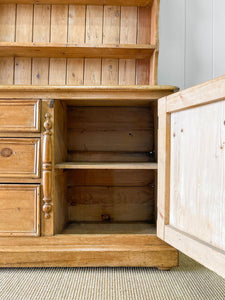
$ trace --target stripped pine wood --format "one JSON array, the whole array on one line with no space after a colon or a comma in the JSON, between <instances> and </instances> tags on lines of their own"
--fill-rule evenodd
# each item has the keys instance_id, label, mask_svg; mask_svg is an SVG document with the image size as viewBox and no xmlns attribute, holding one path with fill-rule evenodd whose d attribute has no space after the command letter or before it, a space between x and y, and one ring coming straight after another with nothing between
<instances>
[{"instance_id":1,"label":"stripped pine wood","mask_svg":"<svg viewBox=\"0 0 225 300\"><path fill-rule=\"evenodd\" d=\"M118 6L104 6L104 16L103 35L103 43L106 44L119 44L120 40L120 7Z\"/></svg>"},{"instance_id":2,"label":"stripped pine wood","mask_svg":"<svg viewBox=\"0 0 225 300\"><path fill-rule=\"evenodd\" d=\"M52 5L51 22L51 42L67 43L67 33L68 27L67 29L68 15L68 6L66 5ZM49 80L49 84L52 85L56 84L57 85L61 85L59 84L65 85L66 83L66 59L62 58L50 58Z\"/></svg>"},{"instance_id":3,"label":"stripped pine wood","mask_svg":"<svg viewBox=\"0 0 225 300\"><path fill-rule=\"evenodd\" d=\"M156 230L155 226L156 225L143 222L125 222L105 223L83 222L73 222L75 223L71 223L63 230L63 234L118 234L146 234L150 235L151 234L155 234Z\"/></svg>"},{"instance_id":4,"label":"stripped pine wood","mask_svg":"<svg viewBox=\"0 0 225 300\"><path fill-rule=\"evenodd\" d=\"M154 126L153 112L150 107L98 107L79 107L69 106L67 114L68 122L68 129L77 130L97 130L101 131L108 130L116 131L125 130L153 130Z\"/></svg>"},{"instance_id":5,"label":"stripped pine wood","mask_svg":"<svg viewBox=\"0 0 225 300\"><path fill-rule=\"evenodd\" d=\"M33 37L33 42L49 43L50 39L50 20L51 6L49 5L34 5L34 14ZM35 85L48 85L49 81L49 58L38 58L34 57L32 61L32 84Z\"/></svg>"},{"instance_id":6,"label":"stripped pine wood","mask_svg":"<svg viewBox=\"0 0 225 300\"><path fill-rule=\"evenodd\" d=\"M149 85L149 79L150 81L149 75L150 67L150 63L149 59L144 59L146 60L136 60L136 84L139 85Z\"/></svg>"},{"instance_id":7,"label":"stripped pine wood","mask_svg":"<svg viewBox=\"0 0 225 300\"><path fill-rule=\"evenodd\" d=\"M51 20L51 42L67 43L67 31L68 13L68 6L66 5L52 5Z\"/></svg>"},{"instance_id":8,"label":"stripped pine wood","mask_svg":"<svg viewBox=\"0 0 225 300\"><path fill-rule=\"evenodd\" d=\"M32 61L32 84L35 85L48 85L49 81L49 58L33 58Z\"/></svg>"},{"instance_id":9,"label":"stripped pine wood","mask_svg":"<svg viewBox=\"0 0 225 300\"><path fill-rule=\"evenodd\" d=\"M68 187L75 186L108 186L112 185L112 183L116 186L154 186L154 179L156 175L156 171L152 170L117 170L119 169L111 170L98 170L88 169L86 170L66 170L67 178L67 183Z\"/></svg>"},{"instance_id":10,"label":"stripped pine wood","mask_svg":"<svg viewBox=\"0 0 225 300\"><path fill-rule=\"evenodd\" d=\"M62 162L64 163L59 163L55 165L55 168L58 169L98 169L96 170L103 169L110 169L127 170L131 169L136 170L153 170L157 169L157 163L151 163L141 162L137 163L131 162L123 163L125 162L120 163L116 162L94 162L96 163L91 162L87 163L88 162Z\"/></svg>"},{"instance_id":11,"label":"stripped pine wood","mask_svg":"<svg viewBox=\"0 0 225 300\"><path fill-rule=\"evenodd\" d=\"M148 152L125 152L127 151L119 152L112 152L94 151L90 152L86 151L68 151L67 156L67 161L86 162L97 162L101 161L114 162L154 162L154 158L152 154Z\"/></svg>"},{"instance_id":12,"label":"stripped pine wood","mask_svg":"<svg viewBox=\"0 0 225 300\"><path fill-rule=\"evenodd\" d=\"M66 57L75 58L81 58L85 57L92 58L136 58L141 59L150 57L154 51L155 47L151 45L132 45L122 44L118 45L114 44L109 45L97 44L76 44L76 45L60 43L16 43L0 42L0 56L16 56L33 57L31 56L40 57L51 57L68 58Z\"/></svg>"},{"instance_id":13,"label":"stripped pine wood","mask_svg":"<svg viewBox=\"0 0 225 300\"><path fill-rule=\"evenodd\" d=\"M104 6L104 14L103 35L103 43L108 44L119 44L120 30L120 7L114 6ZM102 85L118 85L119 77L118 63L119 63L118 59L102 59Z\"/></svg>"},{"instance_id":14,"label":"stripped pine wood","mask_svg":"<svg viewBox=\"0 0 225 300\"><path fill-rule=\"evenodd\" d=\"M0 84L5 85L5 84L12 85L14 82L14 58L12 57L1 57L0 60Z\"/></svg>"},{"instance_id":15,"label":"stripped pine wood","mask_svg":"<svg viewBox=\"0 0 225 300\"><path fill-rule=\"evenodd\" d=\"M120 43L123 44L127 43L128 44L136 44L137 40L137 7L121 7L121 19L120 38Z\"/></svg>"},{"instance_id":16,"label":"stripped pine wood","mask_svg":"<svg viewBox=\"0 0 225 300\"><path fill-rule=\"evenodd\" d=\"M137 131L133 130L123 130L116 132L113 130L108 130L103 132L99 131L86 131L86 132L75 130L77 131L70 131L68 138L68 147L70 151L117 151L144 152L148 152L153 151L153 133L148 130Z\"/></svg>"},{"instance_id":17,"label":"stripped pine wood","mask_svg":"<svg viewBox=\"0 0 225 300\"><path fill-rule=\"evenodd\" d=\"M70 85L83 85L84 83L84 59L74 58L68 58L67 61L67 84Z\"/></svg>"},{"instance_id":18,"label":"stripped pine wood","mask_svg":"<svg viewBox=\"0 0 225 300\"><path fill-rule=\"evenodd\" d=\"M40 189L39 185L20 184L0 184L0 236L16 236L38 236L40 233L40 218L39 214L40 196Z\"/></svg>"},{"instance_id":19,"label":"stripped pine wood","mask_svg":"<svg viewBox=\"0 0 225 300\"><path fill-rule=\"evenodd\" d=\"M84 69L85 76L84 81L85 85L91 85L89 86L97 85L101 85L101 74L102 64L101 59L94 59L88 58L86 59L85 60L85 71Z\"/></svg>"},{"instance_id":20,"label":"stripped pine wood","mask_svg":"<svg viewBox=\"0 0 225 300\"><path fill-rule=\"evenodd\" d=\"M87 7L86 18L86 43L101 44L102 42L102 36L103 16L103 6L92 6L88 5Z\"/></svg>"},{"instance_id":21,"label":"stripped pine wood","mask_svg":"<svg viewBox=\"0 0 225 300\"><path fill-rule=\"evenodd\" d=\"M225 125L224 127L225 105L225 101L218 102L178 112L172 114L171 119L171 188L170 197L171 201L170 208L170 225L224 251L225 247L224 229L225 227L225 209L224 176L225 156L224 147ZM210 127L204 125L210 123ZM191 169L189 163L191 159Z\"/></svg>"},{"instance_id":22,"label":"stripped pine wood","mask_svg":"<svg viewBox=\"0 0 225 300\"><path fill-rule=\"evenodd\" d=\"M67 199L70 204L69 207L69 220L78 222L83 221L87 222L92 221L98 222L101 221L105 221L104 218L108 217L108 221L114 222L127 221L153 221L154 215L154 189L149 187L122 187L110 186L106 187L102 186L78 186L76 187L69 187L67 193Z\"/></svg>"},{"instance_id":23,"label":"stripped pine wood","mask_svg":"<svg viewBox=\"0 0 225 300\"><path fill-rule=\"evenodd\" d=\"M11 137L8 135L12 133L12 138L13 137L20 132L26 133L40 132L40 118L41 102L36 100L21 100L23 99L17 100L11 100L10 101L4 100L0 100L0 112L1 110L0 126L1 136L2 138L5 132L6 137ZM21 134L17 137L23 137L23 134ZM26 137L32 137L32 135L26 135ZM38 133L39 138L40 134Z\"/></svg>"},{"instance_id":24,"label":"stripped pine wood","mask_svg":"<svg viewBox=\"0 0 225 300\"><path fill-rule=\"evenodd\" d=\"M135 85L136 79L135 77L136 71L135 72L136 67L136 63L135 59L120 59L119 62L119 84L122 85Z\"/></svg>"},{"instance_id":25,"label":"stripped pine wood","mask_svg":"<svg viewBox=\"0 0 225 300\"><path fill-rule=\"evenodd\" d=\"M49 84L52 85L65 85L66 83L66 59L62 58L50 58L50 62L49 77Z\"/></svg>"},{"instance_id":26,"label":"stripped pine wood","mask_svg":"<svg viewBox=\"0 0 225 300\"><path fill-rule=\"evenodd\" d=\"M33 34L33 41L36 42L48 43L49 42L50 34L50 18L51 6L49 5L34 5L34 15Z\"/></svg>"},{"instance_id":27,"label":"stripped pine wood","mask_svg":"<svg viewBox=\"0 0 225 300\"><path fill-rule=\"evenodd\" d=\"M18 4L17 6L16 25L16 41L19 42L31 42L32 40L32 35L33 9L33 5L22 5Z\"/></svg>"},{"instance_id":28,"label":"stripped pine wood","mask_svg":"<svg viewBox=\"0 0 225 300\"><path fill-rule=\"evenodd\" d=\"M139 6L151 6L154 0L128 0L130 1L124 0L84 0L55 0L54 3L57 4L74 4L78 5L82 3L82 4L97 5L119 5L130 6L134 5ZM41 4L51 4L52 2L52 0L38 0L38 3ZM27 4L33 4L34 0L20 0L20 3ZM1 0L0 3L6 4L7 2L8 4L8 0ZM17 0L10 0L11 3L16 3L19 1Z\"/></svg>"},{"instance_id":29,"label":"stripped pine wood","mask_svg":"<svg viewBox=\"0 0 225 300\"><path fill-rule=\"evenodd\" d=\"M19 138L15 139L9 138L0 138L0 146L1 150L0 159L0 176L5 177L9 177L7 178L13 177L40 178L40 139L27 139L23 138L23 139Z\"/></svg>"},{"instance_id":30,"label":"stripped pine wood","mask_svg":"<svg viewBox=\"0 0 225 300\"><path fill-rule=\"evenodd\" d=\"M15 84L22 85L30 85L31 83L31 58L27 58L17 57L15 59L15 75L14 80Z\"/></svg>"},{"instance_id":31,"label":"stripped pine wood","mask_svg":"<svg viewBox=\"0 0 225 300\"><path fill-rule=\"evenodd\" d=\"M32 33L33 11L33 5L17 5L16 26L16 41L19 42L31 42L32 40ZM14 80L15 84L26 84L30 85L31 83L31 58L21 57L16 57L15 60L15 75Z\"/></svg>"},{"instance_id":32,"label":"stripped pine wood","mask_svg":"<svg viewBox=\"0 0 225 300\"><path fill-rule=\"evenodd\" d=\"M137 39L137 43L140 44L151 44L151 8L147 7L139 7L138 10L138 22Z\"/></svg>"},{"instance_id":33,"label":"stripped pine wood","mask_svg":"<svg viewBox=\"0 0 225 300\"><path fill-rule=\"evenodd\" d=\"M137 34L137 7L121 7L121 14L120 35L120 44L136 44ZM135 84L136 80L136 64L135 59L120 59L119 68L119 80L120 84Z\"/></svg>"},{"instance_id":34,"label":"stripped pine wood","mask_svg":"<svg viewBox=\"0 0 225 300\"><path fill-rule=\"evenodd\" d=\"M24 40L22 36L26 36L26 42L31 41L30 37L35 43L36 50L32 49L32 43L28 53L26 53L26 46L20 49L18 46L13 50L12 46L1 45L2 55L27 56L33 56L37 55L43 57L51 56L51 52L58 51L54 56L63 56L65 52L70 51L69 48L61 49L49 48L48 52L41 54L44 48L37 47L37 43L49 43L49 38L51 38L51 43L78 44L82 45L85 41L89 45L107 44L124 46L131 43L135 45L138 41L137 48L149 39L146 27L147 28L151 22L150 7L138 7L111 6L107 5L103 6L81 5L61 5L53 5L51 10L51 5L18 5L18 12L16 13L16 9L8 9L13 5L2 5L4 15L3 22L4 29L9 23L5 22L5 15L9 14L7 20L11 20L16 15L16 26L11 24L8 30L12 30L5 35L6 41L13 41L13 31L17 38L17 42ZM47 60L35 58L35 63L31 61L32 75L31 73L32 80L27 81L27 84L37 84L44 85L48 84L47 77L49 77L49 82L65 82L69 85L78 85L82 84L82 74L85 78L85 72L81 70L82 59L79 61L68 60L65 73L62 60L55 69L59 70L62 65L62 75L66 78L54 81L50 78L49 67ZM94 80L100 76L95 74L83 82L94 82L94 85L99 84L123 84L128 85L135 84L136 76L139 83L144 83L142 70L145 65L144 60L138 62L137 67L141 69L135 76L136 68L135 59L121 58L118 63L118 77L116 81L116 72L112 79L109 71L111 64L106 66L105 60L103 63L104 67L101 71L100 80ZM124 48L124 54L117 52L120 50L115 48L116 53L111 55L112 60L117 54L120 58L124 55L138 55L138 53L144 53L145 50L131 50ZM154 68L158 61L151 59L150 69ZM5 64L6 70L1 69L0 73L12 73ZM93 55L99 55L103 49L99 48ZM102 56L106 56L114 49L108 49ZM75 76L73 74L75 70L76 64L79 66ZM149 80L154 84L156 75ZM83 56L85 49L81 49L79 54ZM24 67L28 67L30 59L28 59ZM90 53L88 48L85 55L91 55ZM145 39L140 40L140 32ZM10 83L8 81L3 79L4 84ZM25 23L20 16L25 16ZM96 62L98 71L99 68L99 62ZM24 58L19 65L24 64ZM0 38L1 36L1 24L0 26ZM4 41L4 37L0 39L0 41ZM22 25L25 30L20 29ZM57 63L55 59L52 64ZM78 50L75 55L79 55ZM0 74L0 78L5 76ZM65 55L71 57L71 54ZM20 61L19 57L16 62ZM13 74L13 77L18 77ZM142 63L144 66L140 67ZM17 66L17 73L19 69Z\"/></svg>"},{"instance_id":35,"label":"stripped pine wood","mask_svg":"<svg viewBox=\"0 0 225 300\"><path fill-rule=\"evenodd\" d=\"M177 265L177 252L169 246L157 239L155 233L155 205L157 165L154 152L156 145L156 108L151 104L161 97L173 92L174 87L158 87L136 86L136 59L149 59L157 48L149 43L146 27L151 23L149 12L153 0L80 1L72 0L50 3L43 0L33 2L22 0L10 10L4 8L4 18L0 22L0 66L0 83L9 85L0 87L1 111L0 126L1 134L0 169L3 188L0 211L0 235L19 235L19 237L0 238L1 252L0 266L121 266L155 266L165 269ZM143 81L145 68L138 72L139 82ZM24 239L23 235L39 235L40 231L41 237ZM143 40L138 40L138 31L143 32ZM144 4L150 6L141 10L137 7ZM11 193L10 189L15 185L19 187ZM14 60L16 64L14 73L12 72ZM39 166L39 153L43 155ZM9 189L3 184L10 182ZM10 211L10 216L6 215L4 211ZM77 221L83 222L79 227Z\"/></svg>"},{"instance_id":36,"label":"stripped pine wood","mask_svg":"<svg viewBox=\"0 0 225 300\"><path fill-rule=\"evenodd\" d=\"M86 26L85 22L86 16L86 7L83 5L77 6L73 5L69 5L68 25L68 43L77 44L81 44L85 42L85 32Z\"/></svg>"},{"instance_id":37,"label":"stripped pine wood","mask_svg":"<svg viewBox=\"0 0 225 300\"><path fill-rule=\"evenodd\" d=\"M150 44L151 40L151 9L149 8L145 8L139 7L138 10L138 28L137 43L140 44ZM150 69L150 63L149 59L144 59L146 60L137 60L136 64L136 84L139 85L143 84L144 85L148 85L150 80L150 73L149 75Z\"/></svg>"},{"instance_id":38,"label":"stripped pine wood","mask_svg":"<svg viewBox=\"0 0 225 300\"><path fill-rule=\"evenodd\" d=\"M102 85L118 85L119 70L118 59L102 59Z\"/></svg>"},{"instance_id":39,"label":"stripped pine wood","mask_svg":"<svg viewBox=\"0 0 225 300\"><path fill-rule=\"evenodd\" d=\"M7 42L14 42L15 40L15 25L16 9L16 5L14 4L9 4L7 5L1 5L0 8L0 41Z\"/></svg>"}]
</instances>

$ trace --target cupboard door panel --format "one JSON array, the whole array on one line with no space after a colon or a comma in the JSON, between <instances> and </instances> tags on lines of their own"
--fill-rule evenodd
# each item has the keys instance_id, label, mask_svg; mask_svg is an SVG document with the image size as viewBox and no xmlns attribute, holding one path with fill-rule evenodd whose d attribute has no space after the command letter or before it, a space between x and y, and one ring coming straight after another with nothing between
<instances>
[{"instance_id":1,"label":"cupboard door panel","mask_svg":"<svg viewBox=\"0 0 225 300\"><path fill-rule=\"evenodd\" d=\"M40 131L40 100L0 100L0 132L36 132Z\"/></svg>"},{"instance_id":2,"label":"cupboard door panel","mask_svg":"<svg viewBox=\"0 0 225 300\"><path fill-rule=\"evenodd\" d=\"M35 178L40 178L40 170L39 166L40 156L40 140L37 138L16 138L18 139L12 138L0 138L0 177L12 177Z\"/></svg>"},{"instance_id":3,"label":"cupboard door panel","mask_svg":"<svg viewBox=\"0 0 225 300\"><path fill-rule=\"evenodd\" d=\"M167 242L219 274L225 278L225 150L225 76L212 81L181 92L160 100L159 107L159 149L158 226L158 236Z\"/></svg>"},{"instance_id":4,"label":"cupboard door panel","mask_svg":"<svg viewBox=\"0 0 225 300\"><path fill-rule=\"evenodd\" d=\"M8 184L0 184L0 236L38 236L40 229L39 221L40 191L39 185L32 185L28 184L24 185Z\"/></svg>"}]
</instances>

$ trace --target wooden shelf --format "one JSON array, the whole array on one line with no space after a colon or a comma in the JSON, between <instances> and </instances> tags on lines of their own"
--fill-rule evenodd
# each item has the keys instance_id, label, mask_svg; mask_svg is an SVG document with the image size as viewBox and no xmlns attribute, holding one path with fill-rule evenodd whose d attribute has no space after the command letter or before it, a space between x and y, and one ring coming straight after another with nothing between
<instances>
[{"instance_id":1,"label":"wooden shelf","mask_svg":"<svg viewBox=\"0 0 225 300\"><path fill-rule=\"evenodd\" d=\"M88 5L112 5L131 6L151 6L153 2L153 0L104 0L0 0L0 4L9 4L13 3L22 4L69 4Z\"/></svg>"},{"instance_id":2,"label":"wooden shelf","mask_svg":"<svg viewBox=\"0 0 225 300\"><path fill-rule=\"evenodd\" d=\"M8 42L0 42L0 56L5 57L9 56L24 57L42 57L65 58L81 58L85 57L90 58L97 58L101 57L106 58L133 58L142 59L151 57L152 53L157 48L153 45L142 45L138 44L130 45L132 44L126 45L119 44L117 45L108 45L76 44L70 44L48 43L30 43Z\"/></svg>"},{"instance_id":3,"label":"wooden shelf","mask_svg":"<svg viewBox=\"0 0 225 300\"><path fill-rule=\"evenodd\" d=\"M120 222L116 223L90 222L75 222L67 225L65 229L63 230L62 234L156 234L156 228L155 224L151 224L143 222Z\"/></svg>"},{"instance_id":4,"label":"wooden shelf","mask_svg":"<svg viewBox=\"0 0 225 300\"><path fill-rule=\"evenodd\" d=\"M65 163L60 163L55 165L56 170L57 169L122 169L126 170L128 169L151 170L156 170L157 168L157 163L140 162L136 163L131 162L129 163L108 162L98 162L100 163L92 162L63 162Z\"/></svg>"},{"instance_id":5,"label":"wooden shelf","mask_svg":"<svg viewBox=\"0 0 225 300\"><path fill-rule=\"evenodd\" d=\"M158 101L159 98L169 95L178 90L178 88L173 86L143 85L122 86L118 85L112 86L59 86L47 85L43 86L27 85L0 85L0 99L10 98L15 99L19 98L20 99L24 97L32 99L42 98L49 99L61 99L68 103L72 102L73 105L83 106L87 105L92 106L147 106L154 101Z\"/></svg>"}]
</instances>

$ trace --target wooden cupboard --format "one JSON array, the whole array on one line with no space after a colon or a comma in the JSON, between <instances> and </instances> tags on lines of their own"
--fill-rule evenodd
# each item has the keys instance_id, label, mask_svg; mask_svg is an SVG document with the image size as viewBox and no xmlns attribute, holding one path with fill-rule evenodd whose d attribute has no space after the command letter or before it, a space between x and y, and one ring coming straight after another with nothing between
<instances>
[{"instance_id":1,"label":"wooden cupboard","mask_svg":"<svg viewBox=\"0 0 225 300\"><path fill-rule=\"evenodd\" d=\"M159 0L63 1L0 1L0 267L62 266L151 266L166 270L179 264L177 248L224 276L225 263L224 254L224 195L223 190L224 156L224 115L225 77L178 93L175 86L157 86L158 30Z\"/></svg>"}]
</instances>

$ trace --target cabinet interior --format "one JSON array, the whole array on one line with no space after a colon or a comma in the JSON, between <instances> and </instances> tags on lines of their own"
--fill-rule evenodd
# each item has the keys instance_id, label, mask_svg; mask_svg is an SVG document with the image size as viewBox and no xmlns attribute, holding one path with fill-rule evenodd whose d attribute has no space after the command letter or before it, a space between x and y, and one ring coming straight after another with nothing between
<instances>
[{"instance_id":1,"label":"cabinet interior","mask_svg":"<svg viewBox=\"0 0 225 300\"><path fill-rule=\"evenodd\" d=\"M55 128L55 233L72 234L131 233L148 234L155 233L156 203L156 177L157 173L156 154L156 135L155 131L156 119L156 108L155 103L144 106L99 106L95 105L81 106L72 101L59 101L54 102L55 116L54 115Z\"/></svg>"}]
</instances>

